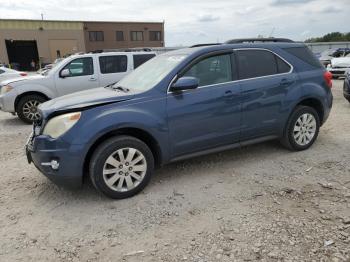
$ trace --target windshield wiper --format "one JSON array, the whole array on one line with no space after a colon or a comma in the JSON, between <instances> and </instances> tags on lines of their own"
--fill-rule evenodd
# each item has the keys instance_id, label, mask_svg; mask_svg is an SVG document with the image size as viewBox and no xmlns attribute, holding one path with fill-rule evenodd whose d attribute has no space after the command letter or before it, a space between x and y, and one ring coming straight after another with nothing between
<instances>
[{"instance_id":1,"label":"windshield wiper","mask_svg":"<svg viewBox=\"0 0 350 262\"><path fill-rule=\"evenodd\" d=\"M104 87L107 88L109 88L113 90L119 90L124 92L128 92L131 91L127 88L120 86L116 86L115 84L117 83L113 83L108 85Z\"/></svg>"}]
</instances>

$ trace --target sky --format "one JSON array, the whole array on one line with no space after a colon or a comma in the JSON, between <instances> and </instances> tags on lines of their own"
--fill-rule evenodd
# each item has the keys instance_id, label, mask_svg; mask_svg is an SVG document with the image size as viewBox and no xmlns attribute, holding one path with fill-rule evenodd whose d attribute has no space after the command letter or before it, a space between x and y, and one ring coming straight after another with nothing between
<instances>
[{"instance_id":1,"label":"sky","mask_svg":"<svg viewBox=\"0 0 350 262\"><path fill-rule=\"evenodd\" d=\"M0 18L40 19L43 12L44 19L53 20L109 21L151 21L160 22L165 21L165 46L183 46L201 43L210 43L223 42L230 39L237 38L264 36L285 37L300 41L312 37L321 36L332 31L350 32L350 0L220 0L179 0L175 1L169 0L149 0L143 1L127 0L0 0Z\"/></svg>"}]
</instances>

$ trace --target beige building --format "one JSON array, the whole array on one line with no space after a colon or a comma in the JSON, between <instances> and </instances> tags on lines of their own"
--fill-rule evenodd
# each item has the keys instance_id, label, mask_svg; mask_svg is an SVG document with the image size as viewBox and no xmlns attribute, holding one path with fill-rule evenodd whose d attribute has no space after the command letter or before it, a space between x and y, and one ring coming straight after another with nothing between
<instances>
[{"instance_id":1,"label":"beige building","mask_svg":"<svg viewBox=\"0 0 350 262\"><path fill-rule=\"evenodd\" d=\"M0 19L0 62L7 64L12 64L22 70L30 70L30 63L34 60L37 65L40 60L43 64L53 62L56 58L79 52L86 52L98 50L122 48L143 47L164 47L164 23L122 22L91 22L69 21L30 20L4 19Z\"/></svg>"}]
</instances>

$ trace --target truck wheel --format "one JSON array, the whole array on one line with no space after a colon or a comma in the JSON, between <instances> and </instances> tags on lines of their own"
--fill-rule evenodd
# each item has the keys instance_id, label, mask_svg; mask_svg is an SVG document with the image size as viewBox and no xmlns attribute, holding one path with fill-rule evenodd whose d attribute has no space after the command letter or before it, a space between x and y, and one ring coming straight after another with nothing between
<instances>
[{"instance_id":1,"label":"truck wheel","mask_svg":"<svg viewBox=\"0 0 350 262\"><path fill-rule=\"evenodd\" d=\"M40 119L40 115L38 111L38 107L39 105L48 100L44 97L39 95L29 95L22 97L19 101L16 107L16 112L19 118L26 123L30 124L34 121L39 120Z\"/></svg>"},{"instance_id":2,"label":"truck wheel","mask_svg":"<svg viewBox=\"0 0 350 262\"><path fill-rule=\"evenodd\" d=\"M149 182L154 171L154 158L152 153L148 146L140 140L130 136L117 136L109 139L101 144L94 152L90 161L89 172L92 183L98 191L113 199L122 199L130 197L141 191Z\"/></svg>"},{"instance_id":3,"label":"truck wheel","mask_svg":"<svg viewBox=\"0 0 350 262\"><path fill-rule=\"evenodd\" d=\"M320 122L318 114L314 108L306 106L298 106L292 113L286 125L286 126L283 138L281 140L282 144L292 151L299 151L308 149L314 143L318 136L320 126Z\"/></svg>"}]
</instances>

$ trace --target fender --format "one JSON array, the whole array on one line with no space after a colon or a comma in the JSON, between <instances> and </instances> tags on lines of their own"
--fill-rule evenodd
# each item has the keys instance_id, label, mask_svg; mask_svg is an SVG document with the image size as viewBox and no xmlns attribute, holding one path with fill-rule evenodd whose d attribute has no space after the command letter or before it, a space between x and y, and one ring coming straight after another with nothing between
<instances>
[{"instance_id":1,"label":"fender","mask_svg":"<svg viewBox=\"0 0 350 262\"><path fill-rule=\"evenodd\" d=\"M167 162L169 158L168 126L165 107L166 107L166 98L157 101L157 104L153 101L147 101L142 103L148 104L141 108L136 105L138 104L125 106L116 106L116 104L111 104L91 109L82 113L81 120L76 125L82 125L74 130L80 130L80 134L75 134L68 131L62 139L68 141L72 144L79 145L84 145L85 156L91 147L101 138L107 134L121 129L130 128L138 129L150 135L157 143L161 152L162 162Z\"/></svg>"}]
</instances>

